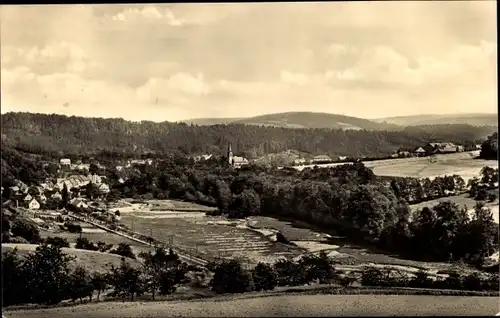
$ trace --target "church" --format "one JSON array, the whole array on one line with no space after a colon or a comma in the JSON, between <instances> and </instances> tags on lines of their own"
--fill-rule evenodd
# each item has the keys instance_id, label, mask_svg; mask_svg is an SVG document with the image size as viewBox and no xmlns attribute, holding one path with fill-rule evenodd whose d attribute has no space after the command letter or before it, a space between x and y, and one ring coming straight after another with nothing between
<instances>
[{"instance_id":1,"label":"church","mask_svg":"<svg viewBox=\"0 0 500 318\"><path fill-rule=\"evenodd\" d=\"M236 168L239 168L245 165L247 165L250 163L249 162L246 158L233 155L231 143L229 143L228 148L227 155L230 166L231 165Z\"/></svg>"}]
</instances>

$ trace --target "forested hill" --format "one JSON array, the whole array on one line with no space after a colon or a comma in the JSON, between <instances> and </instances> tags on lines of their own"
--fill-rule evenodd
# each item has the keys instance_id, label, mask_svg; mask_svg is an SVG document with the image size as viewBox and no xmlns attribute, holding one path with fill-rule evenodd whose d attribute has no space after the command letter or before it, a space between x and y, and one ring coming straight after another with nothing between
<instances>
[{"instance_id":1,"label":"forested hill","mask_svg":"<svg viewBox=\"0 0 500 318\"><path fill-rule=\"evenodd\" d=\"M477 142L498 130L496 127L475 127L467 125L447 125L415 126L399 131L382 131L314 129L293 129L234 124L224 125L200 126L166 122L159 123L147 122L132 122L118 119L87 118L70 116L23 113L8 113L1 116L2 146L14 146L33 153L46 152L62 154L91 153L105 151L142 154L146 152L162 153L168 151L177 150L187 154L199 154L203 153L224 154L230 141L233 146L233 151L251 157L292 149L315 154L323 154L347 156L380 156L389 154L401 147L407 148L420 146L430 141L447 141L463 144Z\"/></svg>"},{"instance_id":2,"label":"forested hill","mask_svg":"<svg viewBox=\"0 0 500 318\"><path fill-rule=\"evenodd\" d=\"M263 126L268 126L286 128L296 128L300 129L309 128L322 128L352 130L401 130L405 127L390 123L382 123L360 118L328 113L306 112L286 112L282 113L270 114L246 118L202 118L182 121L188 124L206 125L225 124L239 124Z\"/></svg>"}]
</instances>

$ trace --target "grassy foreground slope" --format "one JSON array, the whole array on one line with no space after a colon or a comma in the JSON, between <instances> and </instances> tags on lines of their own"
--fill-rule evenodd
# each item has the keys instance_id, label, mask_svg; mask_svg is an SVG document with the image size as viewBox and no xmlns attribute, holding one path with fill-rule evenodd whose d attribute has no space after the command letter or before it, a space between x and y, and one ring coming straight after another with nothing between
<instances>
[{"instance_id":1,"label":"grassy foreground slope","mask_svg":"<svg viewBox=\"0 0 500 318\"><path fill-rule=\"evenodd\" d=\"M121 256L113 254L72 248L62 248L63 253L65 253L75 258L75 260L69 264L73 268L79 265L90 271L106 272L108 269L107 264L111 264L118 266L120 263ZM2 252L17 248L20 256L24 256L31 252L35 252L37 244L20 244L2 243ZM131 259L126 260L133 266L139 266L139 261Z\"/></svg>"},{"instance_id":2,"label":"grassy foreground slope","mask_svg":"<svg viewBox=\"0 0 500 318\"><path fill-rule=\"evenodd\" d=\"M375 315L400 316L432 316L436 315L451 316L494 316L498 311L498 298L494 297L415 296L359 295L287 295L266 297L229 299L224 297L206 300L174 302L134 302L130 303L116 302L108 302L71 307L34 310L26 310L14 311L7 313L9 318L34 317L159 317L234 317L310 316L371 316Z\"/></svg>"}]
</instances>

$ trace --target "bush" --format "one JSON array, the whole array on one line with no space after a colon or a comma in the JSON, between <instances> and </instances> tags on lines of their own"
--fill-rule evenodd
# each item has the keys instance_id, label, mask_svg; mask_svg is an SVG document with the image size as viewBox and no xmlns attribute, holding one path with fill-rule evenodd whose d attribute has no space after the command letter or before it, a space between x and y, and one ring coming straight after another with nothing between
<instances>
[{"instance_id":1,"label":"bush","mask_svg":"<svg viewBox=\"0 0 500 318\"><path fill-rule=\"evenodd\" d=\"M64 224L67 230L71 233L80 233L82 232L82 228L81 225L73 223L69 223L69 222Z\"/></svg>"},{"instance_id":2,"label":"bush","mask_svg":"<svg viewBox=\"0 0 500 318\"><path fill-rule=\"evenodd\" d=\"M494 202L498 197L498 195L496 193L492 192L491 191L488 195L488 201L490 202Z\"/></svg>"},{"instance_id":3,"label":"bush","mask_svg":"<svg viewBox=\"0 0 500 318\"><path fill-rule=\"evenodd\" d=\"M361 284L364 286L382 286L384 277L383 273L379 269L370 267L370 268L365 269L362 273L361 280Z\"/></svg>"},{"instance_id":4,"label":"bush","mask_svg":"<svg viewBox=\"0 0 500 318\"><path fill-rule=\"evenodd\" d=\"M277 274L278 278L278 286L297 286L305 284L307 282L306 277L306 273L304 268L301 264L294 262L290 260L280 260L273 265L274 269Z\"/></svg>"},{"instance_id":5,"label":"bush","mask_svg":"<svg viewBox=\"0 0 500 318\"><path fill-rule=\"evenodd\" d=\"M210 283L212 290L219 294L224 293L243 293L252 290L252 278L250 273L243 269L238 261L234 260L229 261L224 261L216 266L215 270L214 275Z\"/></svg>"},{"instance_id":6,"label":"bush","mask_svg":"<svg viewBox=\"0 0 500 318\"><path fill-rule=\"evenodd\" d=\"M91 242L85 237L79 237L78 239L77 237L75 248L79 249L83 249L87 250L96 251L99 249L96 245Z\"/></svg>"},{"instance_id":7,"label":"bush","mask_svg":"<svg viewBox=\"0 0 500 318\"><path fill-rule=\"evenodd\" d=\"M258 291L265 290L273 290L277 285L277 275L271 266L263 263L259 263L252 271L252 278L254 286L254 290Z\"/></svg>"},{"instance_id":8,"label":"bush","mask_svg":"<svg viewBox=\"0 0 500 318\"><path fill-rule=\"evenodd\" d=\"M22 237L30 243L35 244L40 242L41 238L37 226L31 222L23 219L18 219L12 224L11 231L12 235Z\"/></svg>"},{"instance_id":9,"label":"bush","mask_svg":"<svg viewBox=\"0 0 500 318\"><path fill-rule=\"evenodd\" d=\"M355 273L352 272L340 277L339 281L342 286L346 288L350 287L351 285L357 281L357 276L356 278Z\"/></svg>"},{"instance_id":10,"label":"bush","mask_svg":"<svg viewBox=\"0 0 500 318\"><path fill-rule=\"evenodd\" d=\"M70 247L70 245L67 239L59 237L49 237L44 240L45 243L63 248L64 247Z\"/></svg>"},{"instance_id":11,"label":"bush","mask_svg":"<svg viewBox=\"0 0 500 318\"><path fill-rule=\"evenodd\" d=\"M29 244L30 242L23 237L19 236L15 236L17 237L13 237L9 238L9 239L8 243L23 244Z\"/></svg>"},{"instance_id":12,"label":"bush","mask_svg":"<svg viewBox=\"0 0 500 318\"><path fill-rule=\"evenodd\" d=\"M120 243L117 248L110 251L110 253L119 255L125 257L136 259L136 257L133 252L130 245L125 243Z\"/></svg>"}]
</instances>

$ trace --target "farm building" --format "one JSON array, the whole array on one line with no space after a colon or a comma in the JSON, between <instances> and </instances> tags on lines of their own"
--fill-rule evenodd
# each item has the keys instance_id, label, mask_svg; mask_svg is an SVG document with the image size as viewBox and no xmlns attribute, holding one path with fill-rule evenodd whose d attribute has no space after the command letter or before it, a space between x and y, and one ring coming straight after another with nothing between
<instances>
[{"instance_id":1,"label":"farm building","mask_svg":"<svg viewBox=\"0 0 500 318\"><path fill-rule=\"evenodd\" d=\"M301 165L301 164L305 164L306 162L307 161L303 158L298 158L294 160L294 164Z\"/></svg>"},{"instance_id":2,"label":"farm building","mask_svg":"<svg viewBox=\"0 0 500 318\"><path fill-rule=\"evenodd\" d=\"M36 210L40 209L40 203L35 199L33 199L27 203L27 208L31 210Z\"/></svg>"},{"instance_id":3,"label":"farm building","mask_svg":"<svg viewBox=\"0 0 500 318\"><path fill-rule=\"evenodd\" d=\"M422 147L418 147L418 148L414 150L414 152L415 156L420 157L425 155L426 153L426 152Z\"/></svg>"},{"instance_id":4,"label":"farm building","mask_svg":"<svg viewBox=\"0 0 500 318\"><path fill-rule=\"evenodd\" d=\"M315 164L318 163L324 163L331 162L332 160L329 156L325 155L317 155L319 156L315 156L311 161L311 163Z\"/></svg>"},{"instance_id":5,"label":"farm building","mask_svg":"<svg viewBox=\"0 0 500 318\"><path fill-rule=\"evenodd\" d=\"M429 143L426 145L422 147L426 152L428 154L440 154L451 153L462 152L464 149L464 147L450 142L445 142L441 143Z\"/></svg>"}]
</instances>

